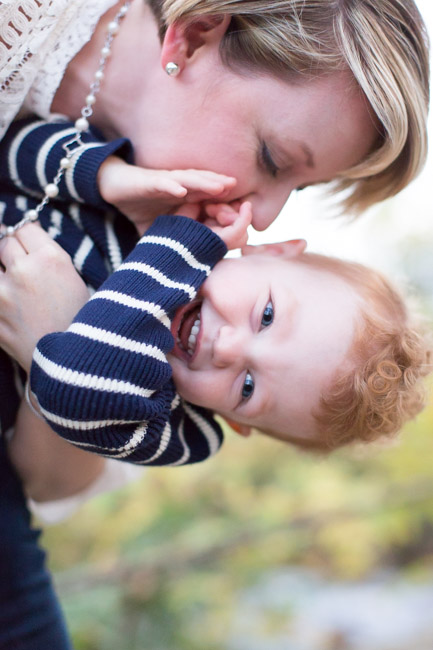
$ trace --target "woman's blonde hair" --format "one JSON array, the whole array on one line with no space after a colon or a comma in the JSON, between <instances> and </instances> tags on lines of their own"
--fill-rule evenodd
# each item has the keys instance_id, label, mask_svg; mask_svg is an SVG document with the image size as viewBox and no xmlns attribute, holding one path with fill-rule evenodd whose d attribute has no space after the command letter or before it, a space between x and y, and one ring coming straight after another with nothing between
<instances>
[{"instance_id":1,"label":"woman's blonde hair","mask_svg":"<svg viewBox=\"0 0 433 650\"><path fill-rule=\"evenodd\" d=\"M158 22L161 38L168 25L180 20L198 21L208 16L231 15L231 23L221 43L221 56L225 64L233 68L264 71L295 81L349 68L368 100L381 126L377 146L364 161L339 175L332 185L332 192L344 191L343 208L353 213L359 213L374 203L394 195L406 186L420 171L425 161L427 150L426 126L429 100L429 54L428 39L423 21L413 0L147 0Z\"/></svg>"}]
</instances>

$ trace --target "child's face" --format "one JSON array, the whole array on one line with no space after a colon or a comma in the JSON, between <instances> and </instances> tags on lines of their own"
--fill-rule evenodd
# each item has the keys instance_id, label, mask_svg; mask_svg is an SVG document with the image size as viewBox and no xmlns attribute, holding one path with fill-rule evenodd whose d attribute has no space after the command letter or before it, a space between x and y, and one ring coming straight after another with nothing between
<instances>
[{"instance_id":1,"label":"child's face","mask_svg":"<svg viewBox=\"0 0 433 650\"><path fill-rule=\"evenodd\" d=\"M210 409L234 421L266 430L285 431L294 437L307 438L317 434L311 411L318 406L321 393L337 368L341 366L353 339L355 322L358 311L358 301L353 289L336 275L303 264L295 259L289 260L267 254L259 253L239 259L227 259L220 262L203 285L198 301L178 311L171 330L178 341L169 358L178 392L187 400ZM193 326L195 327L188 352L187 342Z\"/></svg>"}]
</instances>

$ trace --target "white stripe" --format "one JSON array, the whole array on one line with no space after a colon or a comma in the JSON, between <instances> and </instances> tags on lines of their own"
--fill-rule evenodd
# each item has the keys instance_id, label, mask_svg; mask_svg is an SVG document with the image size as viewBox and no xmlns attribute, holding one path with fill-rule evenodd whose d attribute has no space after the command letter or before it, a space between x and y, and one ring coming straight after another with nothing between
<instances>
[{"instance_id":1,"label":"white stripe","mask_svg":"<svg viewBox=\"0 0 433 650\"><path fill-rule=\"evenodd\" d=\"M211 270L210 266L199 262L189 250L179 242L170 238L158 236L144 235L139 242L139 244L151 243L163 245L175 251L193 268L205 272L208 276Z\"/></svg>"},{"instance_id":2,"label":"white stripe","mask_svg":"<svg viewBox=\"0 0 433 650\"><path fill-rule=\"evenodd\" d=\"M66 170L65 177L65 182L68 190L72 197L83 204L83 200L78 193L75 186L74 179L75 167L81 156L87 150L99 147L105 146L104 144L98 143L89 143L79 147L75 149L73 154L70 160L70 167Z\"/></svg>"},{"instance_id":3,"label":"white stripe","mask_svg":"<svg viewBox=\"0 0 433 650\"><path fill-rule=\"evenodd\" d=\"M108 290L100 290L95 293L90 300L103 299L107 300L146 312L152 315L168 328L170 328L170 320L162 308L157 304L150 302L136 299L126 294Z\"/></svg>"},{"instance_id":4,"label":"white stripe","mask_svg":"<svg viewBox=\"0 0 433 650\"><path fill-rule=\"evenodd\" d=\"M79 229L83 231L84 230L81 219L80 208L76 203L71 203L73 204L70 204L68 212L73 222Z\"/></svg>"},{"instance_id":5,"label":"white stripe","mask_svg":"<svg viewBox=\"0 0 433 650\"><path fill-rule=\"evenodd\" d=\"M93 375L72 370L56 364L42 355L37 347L33 356L33 361L39 365L42 370L52 378L65 384L98 391L103 391L111 393L118 393L122 394L135 395L145 398L150 397L154 391L138 386L129 382Z\"/></svg>"},{"instance_id":6,"label":"white stripe","mask_svg":"<svg viewBox=\"0 0 433 650\"><path fill-rule=\"evenodd\" d=\"M85 235L82 240L73 258L73 263L78 272L82 272L83 267L89 254L90 254L94 247L94 243L88 235Z\"/></svg>"},{"instance_id":7,"label":"white stripe","mask_svg":"<svg viewBox=\"0 0 433 650\"><path fill-rule=\"evenodd\" d=\"M68 329L68 331L92 340L107 344L111 346L153 358L162 362L167 363L165 355L158 347L136 341L122 336L113 332L88 325L78 322L74 322Z\"/></svg>"},{"instance_id":8,"label":"white stripe","mask_svg":"<svg viewBox=\"0 0 433 650\"><path fill-rule=\"evenodd\" d=\"M48 155L57 142L76 133L75 127L70 127L72 128L65 129L58 133L54 133L51 137L47 139L39 150L36 161L36 172L40 185L43 187L52 180L47 178L45 170L46 162Z\"/></svg>"},{"instance_id":9,"label":"white stripe","mask_svg":"<svg viewBox=\"0 0 433 650\"><path fill-rule=\"evenodd\" d=\"M165 425L164 429L161 435L159 446L157 450L152 457L151 457L139 464L148 464L152 462L161 456L167 448L171 438L171 427L169 421Z\"/></svg>"},{"instance_id":10,"label":"white stripe","mask_svg":"<svg viewBox=\"0 0 433 650\"><path fill-rule=\"evenodd\" d=\"M28 198L22 195L16 196L15 203L15 204L18 210L22 211L24 214L28 208Z\"/></svg>"},{"instance_id":11,"label":"white stripe","mask_svg":"<svg viewBox=\"0 0 433 650\"><path fill-rule=\"evenodd\" d=\"M114 425L132 424L134 422L130 420L102 420L92 421L63 418L45 409L38 403L38 407L41 412L48 421L67 429L82 431L89 431ZM73 445L83 446L98 447L98 445L94 445L90 443L80 442L74 441Z\"/></svg>"},{"instance_id":12,"label":"white stripe","mask_svg":"<svg viewBox=\"0 0 433 650\"><path fill-rule=\"evenodd\" d=\"M97 449L99 455L104 455L111 458L122 458L131 456L133 452L141 443L147 432L147 423L143 423L135 430L133 434L126 443L126 444L118 448L116 447L102 447L98 445L90 443L81 442L63 437L74 445L88 450Z\"/></svg>"},{"instance_id":13,"label":"white stripe","mask_svg":"<svg viewBox=\"0 0 433 650\"><path fill-rule=\"evenodd\" d=\"M183 402L183 407L185 411L191 419L198 427L207 440L209 447L210 451L210 455L214 455L220 447L220 441L215 431L208 421L192 408L187 403Z\"/></svg>"},{"instance_id":14,"label":"white stripe","mask_svg":"<svg viewBox=\"0 0 433 650\"><path fill-rule=\"evenodd\" d=\"M59 210L53 209L50 213L50 225L47 231L50 237L54 240L61 235L62 231L62 227L63 215Z\"/></svg>"},{"instance_id":15,"label":"white stripe","mask_svg":"<svg viewBox=\"0 0 433 650\"><path fill-rule=\"evenodd\" d=\"M113 214L108 214L105 218L105 226L107 246L108 250L108 254L111 266L110 272L115 271L118 269L122 261L122 253L120 247L119 242L115 234L113 223Z\"/></svg>"},{"instance_id":16,"label":"white stripe","mask_svg":"<svg viewBox=\"0 0 433 650\"><path fill-rule=\"evenodd\" d=\"M119 270L119 271L126 270L132 270L140 272L149 276L156 280L160 284L165 287L182 290L188 294L191 300L196 296L196 289L192 286L188 284L174 281L169 278L159 270L147 264L138 262L123 263Z\"/></svg>"},{"instance_id":17,"label":"white stripe","mask_svg":"<svg viewBox=\"0 0 433 650\"><path fill-rule=\"evenodd\" d=\"M109 450L112 451L116 451L121 452L109 456L116 458L122 458L130 456L133 452L141 443L145 436L147 432L147 423L139 427L135 430L132 436L129 440L124 446L117 449Z\"/></svg>"},{"instance_id":18,"label":"white stripe","mask_svg":"<svg viewBox=\"0 0 433 650\"><path fill-rule=\"evenodd\" d=\"M179 460L169 464L171 466L179 466L185 464L189 459L191 455L191 451L186 443L184 435L184 424L182 420L178 433L181 442L184 449L184 453Z\"/></svg>"}]
</instances>

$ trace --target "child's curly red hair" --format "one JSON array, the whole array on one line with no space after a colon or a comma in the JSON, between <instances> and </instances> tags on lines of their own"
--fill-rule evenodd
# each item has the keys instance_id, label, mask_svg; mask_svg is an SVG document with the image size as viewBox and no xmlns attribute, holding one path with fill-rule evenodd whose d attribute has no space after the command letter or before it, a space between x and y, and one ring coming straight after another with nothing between
<instances>
[{"instance_id":1,"label":"child's curly red hair","mask_svg":"<svg viewBox=\"0 0 433 650\"><path fill-rule=\"evenodd\" d=\"M361 299L360 315L354 340L344 362L344 366L336 371L333 382L323 393L318 408L313 412L320 434L313 440L293 440L297 445L317 451L329 451L355 441L370 442L382 436L389 436L398 432L406 421L414 417L423 408L425 399L425 385L422 380L432 369L432 350L430 337L425 326L410 314L402 296L381 273L359 264L319 255L304 254L299 261L338 275L354 288Z\"/></svg>"}]
</instances>

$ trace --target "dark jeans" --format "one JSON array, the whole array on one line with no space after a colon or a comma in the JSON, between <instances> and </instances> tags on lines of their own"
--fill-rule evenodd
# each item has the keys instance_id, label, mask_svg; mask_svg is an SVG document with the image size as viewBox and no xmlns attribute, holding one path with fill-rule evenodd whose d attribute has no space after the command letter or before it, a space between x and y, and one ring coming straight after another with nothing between
<instances>
[{"instance_id":1,"label":"dark jeans","mask_svg":"<svg viewBox=\"0 0 433 650\"><path fill-rule=\"evenodd\" d=\"M59 604L52 584L50 575L45 567L45 552L37 545L40 532L31 526L29 514L19 480L12 467L6 454L4 440L0 437L0 650L72 650Z\"/></svg>"}]
</instances>

